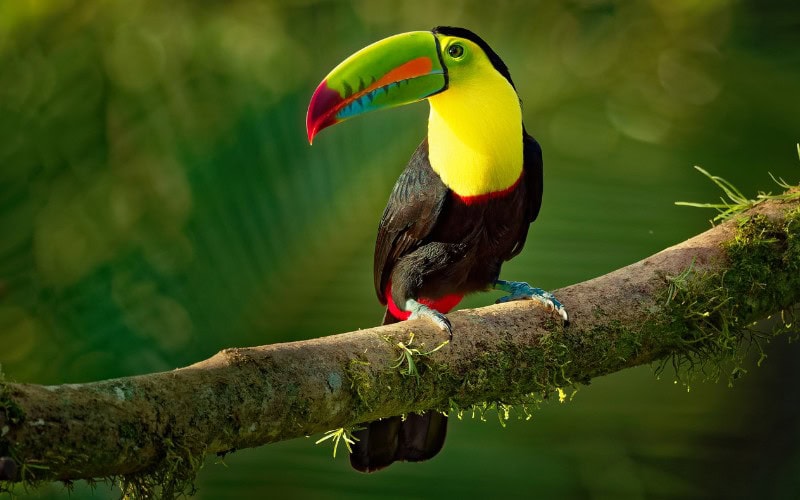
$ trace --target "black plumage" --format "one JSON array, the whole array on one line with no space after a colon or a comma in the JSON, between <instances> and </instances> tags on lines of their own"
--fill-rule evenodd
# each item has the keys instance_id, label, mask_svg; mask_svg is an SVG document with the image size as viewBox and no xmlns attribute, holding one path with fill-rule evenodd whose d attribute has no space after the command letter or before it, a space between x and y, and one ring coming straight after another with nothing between
<instances>
[{"instance_id":1,"label":"black plumage","mask_svg":"<svg viewBox=\"0 0 800 500\"><path fill-rule=\"evenodd\" d=\"M543 177L541 150L537 142L523 130L523 169L520 180L509 191L481 200L465 200L450 190L433 170L428 159L427 139L420 144L395 185L379 225L374 260L374 280L376 292L382 304L387 304L387 288L391 282L391 299L401 307L407 299L436 298L452 294L462 295L488 289L498 279L502 264L520 252L526 241L529 225L537 217L541 205ZM418 461L430 458L439 452L444 442L448 418L433 410L421 415L410 413L405 418L393 417L365 424L365 429L356 432L357 441L351 455L351 463L356 469L366 472L378 470L396 461ZM387 309L383 324L399 321Z\"/></svg>"},{"instance_id":2,"label":"black plumage","mask_svg":"<svg viewBox=\"0 0 800 500\"><path fill-rule=\"evenodd\" d=\"M502 263L518 254L523 248L530 224L538 215L542 197L542 167L541 150L535 139L523 132L524 150L524 165L521 179L510 192L468 204L449 189L432 169L428 160L427 138L421 143L395 185L379 225L374 258L374 281L377 295L382 304L387 304L386 287L391 280L393 302L401 307L408 298L437 298L450 294L466 294L487 289L498 277Z\"/></svg>"}]
</instances>

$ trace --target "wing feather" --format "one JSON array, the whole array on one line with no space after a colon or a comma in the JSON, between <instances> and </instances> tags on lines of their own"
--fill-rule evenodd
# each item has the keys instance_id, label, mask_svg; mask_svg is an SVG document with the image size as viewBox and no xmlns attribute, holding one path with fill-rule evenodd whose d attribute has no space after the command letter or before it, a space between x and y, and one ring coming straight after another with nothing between
<instances>
[{"instance_id":1,"label":"wing feather","mask_svg":"<svg viewBox=\"0 0 800 500\"><path fill-rule=\"evenodd\" d=\"M416 150L394 187L380 222L377 237L374 259L374 282L378 298L382 304L386 304L385 289L395 263L401 258L423 245L438 221L449 192L439 177L431 168L428 157L428 144L426 138Z\"/></svg>"},{"instance_id":2,"label":"wing feather","mask_svg":"<svg viewBox=\"0 0 800 500\"><path fill-rule=\"evenodd\" d=\"M533 137L524 132L523 135L523 166L525 178L526 190L526 216L529 223L534 221L537 217L542 203L543 187L543 164L541 147Z\"/></svg>"},{"instance_id":3,"label":"wing feather","mask_svg":"<svg viewBox=\"0 0 800 500\"><path fill-rule=\"evenodd\" d=\"M521 252L526 242L530 223L536 219L541 208L543 189L543 165L541 148L537 141L523 129L523 172L524 192L523 207L526 224L522 224L515 246L506 260L512 258Z\"/></svg>"}]
</instances>

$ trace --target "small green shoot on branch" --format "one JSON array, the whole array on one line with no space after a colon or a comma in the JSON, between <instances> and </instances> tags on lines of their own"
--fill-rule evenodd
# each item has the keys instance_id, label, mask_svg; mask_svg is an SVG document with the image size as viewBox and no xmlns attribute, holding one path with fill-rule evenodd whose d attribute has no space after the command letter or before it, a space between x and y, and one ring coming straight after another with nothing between
<instances>
[{"instance_id":1,"label":"small green shoot on branch","mask_svg":"<svg viewBox=\"0 0 800 500\"><path fill-rule=\"evenodd\" d=\"M413 376L419 381L420 376L414 358L416 356L425 357L437 351L449 343L449 340L443 342L433 349L429 351L423 352L418 348L411 347L414 341L414 333L412 332L409 337L408 343L398 342L396 345L400 348L401 352L395 364L390 367L394 369L400 368L400 373L406 376ZM401 368L405 361L407 367Z\"/></svg>"},{"instance_id":2,"label":"small green shoot on branch","mask_svg":"<svg viewBox=\"0 0 800 500\"><path fill-rule=\"evenodd\" d=\"M356 429L339 428L332 430L326 431L324 436L315 442L315 444L319 444L327 440L332 440L333 446L333 457L335 458L340 441L343 441L349 453L352 452L351 445L359 440L352 434Z\"/></svg>"}]
</instances>

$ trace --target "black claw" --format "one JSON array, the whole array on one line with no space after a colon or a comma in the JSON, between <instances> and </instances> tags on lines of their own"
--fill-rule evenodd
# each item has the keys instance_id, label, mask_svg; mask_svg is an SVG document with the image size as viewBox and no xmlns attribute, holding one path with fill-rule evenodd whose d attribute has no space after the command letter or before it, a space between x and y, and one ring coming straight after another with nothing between
<instances>
[{"instance_id":1,"label":"black claw","mask_svg":"<svg viewBox=\"0 0 800 500\"><path fill-rule=\"evenodd\" d=\"M448 318L443 314L437 311L431 311L432 318L440 327L448 332L449 338L451 341L453 337L452 329L452 325Z\"/></svg>"},{"instance_id":2,"label":"black claw","mask_svg":"<svg viewBox=\"0 0 800 500\"><path fill-rule=\"evenodd\" d=\"M569 327L570 323L570 319L569 314L563 307L563 306L558 310L557 311L562 319L564 328L565 328Z\"/></svg>"},{"instance_id":3,"label":"black claw","mask_svg":"<svg viewBox=\"0 0 800 500\"><path fill-rule=\"evenodd\" d=\"M437 311L433 310L429 310L429 315L433 322L437 324L440 328L447 331L450 339L451 341L453 337L453 330L452 325L450 321L447 316Z\"/></svg>"},{"instance_id":4,"label":"black claw","mask_svg":"<svg viewBox=\"0 0 800 500\"><path fill-rule=\"evenodd\" d=\"M441 329L447 331L450 341L453 338L452 325L447 316L442 313L422 304L420 304L415 301L408 301L411 302L410 309L411 314L408 319L416 319L425 318L431 321Z\"/></svg>"},{"instance_id":5,"label":"black claw","mask_svg":"<svg viewBox=\"0 0 800 500\"><path fill-rule=\"evenodd\" d=\"M452 341L453 339L453 332L452 325L448 318L445 315L441 315L441 318L445 324L449 337L449 340Z\"/></svg>"}]
</instances>

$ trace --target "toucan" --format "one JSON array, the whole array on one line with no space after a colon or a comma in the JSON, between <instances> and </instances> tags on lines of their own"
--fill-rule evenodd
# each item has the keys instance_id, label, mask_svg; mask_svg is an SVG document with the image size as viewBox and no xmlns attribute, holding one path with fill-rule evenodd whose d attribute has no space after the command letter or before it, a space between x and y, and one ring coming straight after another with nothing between
<instances>
[{"instance_id":1,"label":"toucan","mask_svg":"<svg viewBox=\"0 0 800 500\"><path fill-rule=\"evenodd\" d=\"M466 28L439 26L430 31L415 31L387 37L357 52L335 67L319 85L310 100L306 122L309 143L321 130L359 114L425 100L430 104L428 131L395 184L379 224L374 257L374 284L379 301L387 307L382 324L427 317L453 338L452 325L445 315L468 293L493 289L509 293L497 302L525 299L537 300L568 322L566 308L550 293L522 282L499 280L502 263L519 254L526 241L529 227L540 211L543 187L542 148L523 126L521 103L507 66L482 38ZM443 446L448 417L433 410L369 422L353 434L356 438L350 457L352 467L368 473L385 467L396 461L421 461L435 456Z\"/></svg>"}]
</instances>

